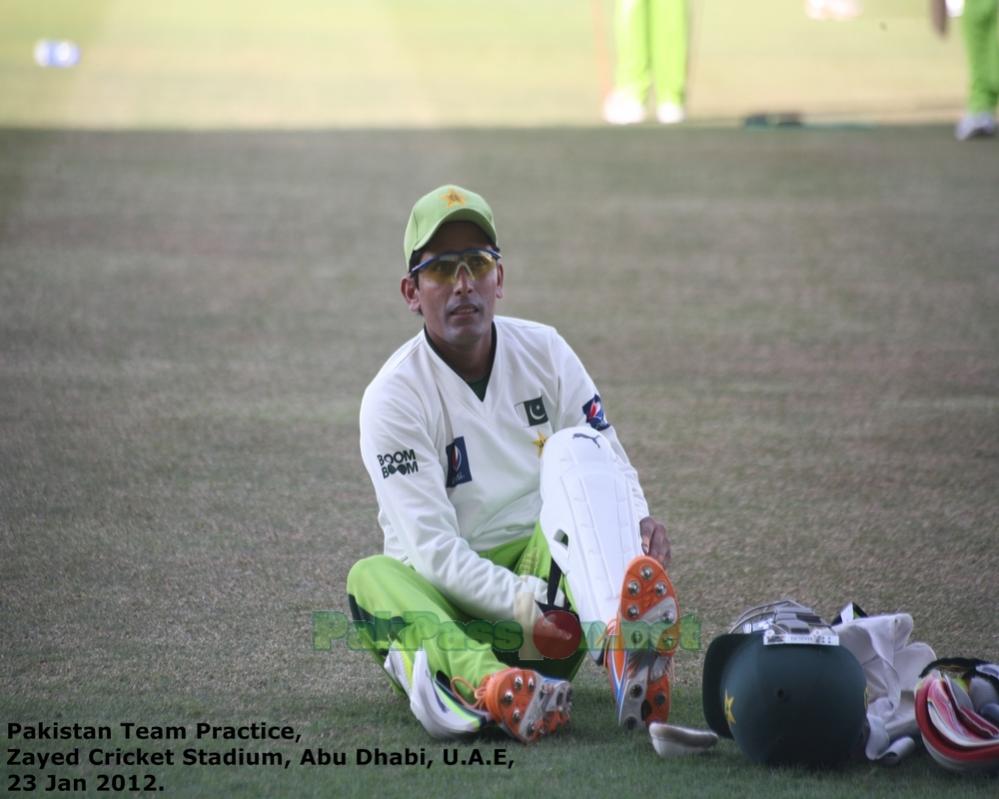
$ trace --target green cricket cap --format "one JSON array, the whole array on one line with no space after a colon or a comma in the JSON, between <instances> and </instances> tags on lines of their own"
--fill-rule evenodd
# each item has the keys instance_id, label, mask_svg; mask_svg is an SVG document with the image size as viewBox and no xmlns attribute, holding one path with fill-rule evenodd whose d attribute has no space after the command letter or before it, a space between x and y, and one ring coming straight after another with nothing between
<instances>
[{"instance_id":1,"label":"green cricket cap","mask_svg":"<svg viewBox=\"0 0 999 799\"><path fill-rule=\"evenodd\" d=\"M469 221L480 227L493 245L497 245L497 235L492 210L482 196L456 185L448 184L437 188L417 200L412 209L406 228L404 239L404 258L408 268L413 266L413 256L425 247L440 227L445 223L459 221Z\"/></svg>"},{"instance_id":2,"label":"green cricket cap","mask_svg":"<svg viewBox=\"0 0 999 799\"><path fill-rule=\"evenodd\" d=\"M720 635L710 643L705 658L702 688L703 712L710 728L723 737L732 738L750 761L770 765L832 766L843 762L862 747L866 707L865 697L866 681L862 668L852 653L842 646L799 644L764 645L763 631Z\"/></svg>"}]
</instances>

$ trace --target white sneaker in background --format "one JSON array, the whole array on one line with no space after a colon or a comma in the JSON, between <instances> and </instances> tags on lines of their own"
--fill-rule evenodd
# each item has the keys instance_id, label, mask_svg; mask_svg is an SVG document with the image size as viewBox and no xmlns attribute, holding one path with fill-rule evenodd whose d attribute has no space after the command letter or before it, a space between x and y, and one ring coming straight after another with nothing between
<instances>
[{"instance_id":1,"label":"white sneaker in background","mask_svg":"<svg viewBox=\"0 0 999 799\"><path fill-rule=\"evenodd\" d=\"M685 112L683 107L674 103L666 102L658 105L656 115L659 122L665 125L676 124L685 121Z\"/></svg>"},{"instance_id":2,"label":"white sneaker in background","mask_svg":"<svg viewBox=\"0 0 999 799\"><path fill-rule=\"evenodd\" d=\"M632 96L619 91L613 91L605 100L603 107L603 117L606 122L616 125L625 125L641 123L645 118L645 106Z\"/></svg>"},{"instance_id":3,"label":"white sneaker in background","mask_svg":"<svg viewBox=\"0 0 999 799\"><path fill-rule=\"evenodd\" d=\"M967 112L955 126L955 138L959 141L966 141L974 138L995 137L998 130L995 116L988 112Z\"/></svg>"}]
</instances>

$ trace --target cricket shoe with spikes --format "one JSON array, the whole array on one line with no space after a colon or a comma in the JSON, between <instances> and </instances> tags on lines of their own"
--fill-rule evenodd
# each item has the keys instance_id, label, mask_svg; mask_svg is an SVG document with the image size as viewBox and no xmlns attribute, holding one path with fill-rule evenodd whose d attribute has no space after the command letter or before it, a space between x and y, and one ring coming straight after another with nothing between
<instances>
[{"instance_id":1,"label":"cricket shoe with spikes","mask_svg":"<svg viewBox=\"0 0 999 799\"><path fill-rule=\"evenodd\" d=\"M524 743L531 743L558 730L569 723L572 703L572 688L569 682L544 676L533 670L509 667L487 676L474 691L475 700L471 707L487 711L493 721L499 725L506 733ZM460 678L453 678L452 689L457 694L457 684L468 682Z\"/></svg>"},{"instance_id":2,"label":"cricket shoe with spikes","mask_svg":"<svg viewBox=\"0 0 999 799\"><path fill-rule=\"evenodd\" d=\"M679 642L679 609L674 589L662 565L652 557L642 555L635 558L628 565L623 581L617 618L608 626L604 660L615 701L618 723L627 729L633 729L643 724L665 723L669 716L674 653Z\"/></svg>"}]
</instances>

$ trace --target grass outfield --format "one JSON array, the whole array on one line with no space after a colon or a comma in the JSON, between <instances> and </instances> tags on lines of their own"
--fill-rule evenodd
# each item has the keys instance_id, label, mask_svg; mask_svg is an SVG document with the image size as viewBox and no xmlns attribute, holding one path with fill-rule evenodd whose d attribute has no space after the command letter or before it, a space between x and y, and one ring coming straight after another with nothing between
<instances>
[{"instance_id":1,"label":"grass outfield","mask_svg":"<svg viewBox=\"0 0 999 799\"><path fill-rule=\"evenodd\" d=\"M313 649L312 612L345 609L344 584L350 563L381 548L372 491L357 451L357 412L362 389L388 354L418 327L397 294L402 226L413 198L445 179L477 187L493 201L507 262L505 313L554 323L589 365L656 512L670 524L681 605L702 624L702 648L748 604L788 594L830 615L850 599L872 612L907 611L938 654L999 657L999 544L999 281L994 201L999 169L994 142L957 147L945 127L839 131L631 130L160 134L3 131L0 142L0 721L81 723L231 724L256 720L294 725L302 741L270 747L297 759L303 747L437 750L367 657L336 642L328 652ZM486 737L480 747L506 747L514 767L344 767L119 769L119 774L154 772L170 796L512 794L589 795L595 783L696 795L993 795L995 781L954 778L921 755L890 771L862 764L831 775L751 768L730 742L698 760L662 763L643 736L617 732L602 675L589 666L579 680L572 732L531 749ZM699 726L700 651L680 651L675 720ZM54 769L96 787L97 767Z\"/></svg>"},{"instance_id":2,"label":"grass outfield","mask_svg":"<svg viewBox=\"0 0 999 799\"><path fill-rule=\"evenodd\" d=\"M174 0L164 3L100 0L4 0L0 5L0 125L21 127L94 128L295 128L588 125L599 122L600 104L612 71L611 0L316 0ZM945 41L930 32L926 3L913 0L864 0L864 15L849 23L814 22L804 15L804 0L695 0L690 39L689 113L694 122L731 120L756 111L797 111L821 119L910 120L955 120L964 107L967 80L959 28ZM81 46L81 62L73 69L38 69L31 57L36 40L71 39Z\"/></svg>"}]
</instances>

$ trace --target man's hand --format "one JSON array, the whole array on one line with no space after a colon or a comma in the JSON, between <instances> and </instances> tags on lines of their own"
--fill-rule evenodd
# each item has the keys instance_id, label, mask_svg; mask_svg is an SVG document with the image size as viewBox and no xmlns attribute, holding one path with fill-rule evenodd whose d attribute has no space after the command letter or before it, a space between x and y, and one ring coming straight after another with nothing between
<instances>
[{"instance_id":1,"label":"man's hand","mask_svg":"<svg viewBox=\"0 0 999 799\"><path fill-rule=\"evenodd\" d=\"M544 658L561 659L569 657L578 647L581 636L579 622L575 615L566 610L554 609L544 612L527 591L516 594L514 605L514 616L521 626L523 634L523 642L517 656L523 661L540 660Z\"/></svg>"},{"instance_id":2,"label":"man's hand","mask_svg":"<svg viewBox=\"0 0 999 799\"><path fill-rule=\"evenodd\" d=\"M640 521L640 530L643 552L659 561L665 569L669 569L671 558L671 544L664 525L653 517L649 516Z\"/></svg>"}]
</instances>

